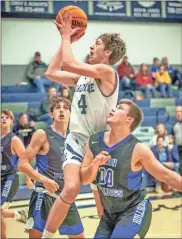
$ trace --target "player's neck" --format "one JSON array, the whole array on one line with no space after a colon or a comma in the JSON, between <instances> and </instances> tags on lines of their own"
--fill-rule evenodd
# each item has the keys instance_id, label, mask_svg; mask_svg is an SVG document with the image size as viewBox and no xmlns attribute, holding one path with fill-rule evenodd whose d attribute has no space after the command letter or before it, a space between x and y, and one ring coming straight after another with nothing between
<instances>
[{"instance_id":1,"label":"player's neck","mask_svg":"<svg viewBox=\"0 0 182 239\"><path fill-rule=\"evenodd\" d=\"M1 130L1 136L5 136L7 134L11 131L9 127L6 128L2 127Z\"/></svg>"},{"instance_id":2,"label":"player's neck","mask_svg":"<svg viewBox=\"0 0 182 239\"><path fill-rule=\"evenodd\" d=\"M115 144L126 138L127 136L131 134L131 133L130 129L128 129L124 128L126 129L122 128L124 127L118 128L118 125L115 129L115 127L111 127L111 130L109 136L108 143L111 145Z\"/></svg>"},{"instance_id":3,"label":"player's neck","mask_svg":"<svg viewBox=\"0 0 182 239\"><path fill-rule=\"evenodd\" d=\"M65 137L66 137L67 131L67 125L63 124L65 123L61 124L60 123L59 121L58 125L55 121L51 126L51 127L53 130L54 131L59 134Z\"/></svg>"}]
</instances>

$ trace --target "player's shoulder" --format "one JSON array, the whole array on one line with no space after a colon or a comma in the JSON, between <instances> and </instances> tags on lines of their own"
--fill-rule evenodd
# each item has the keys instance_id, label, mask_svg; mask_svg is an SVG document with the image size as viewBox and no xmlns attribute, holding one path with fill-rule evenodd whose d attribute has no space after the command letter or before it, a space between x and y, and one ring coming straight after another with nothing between
<instances>
[{"instance_id":1,"label":"player's shoulder","mask_svg":"<svg viewBox=\"0 0 182 239\"><path fill-rule=\"evenodd\" d=\"M47 137L45 131L42 129L38 129L33 135L31 139L30 145L35 145L33 146L37 145L35 146L42 145L45 141L46 143Z\"/></svg>"},{"instance_id":2,"label":"player's shoulder","mask_svg":"<svg viewBox=\"0 0 182 239\"><path fill-rule=\"evenodd\" d=\"M40 140L46 136L46 134L45 130L41 129L37 129L39 130L35 130L37 131L33 134L34 138L39 138L40 136Z\"/></svg>"},{"instance_id":3,"label":"player's shoulder","mask_svg":"<svg viewBox=\"0 0 182 239\"><path fill-rule=\"evenodd\" d=\"M11 143L18 142L22 142L20 138L15 134L14 134L11 139Z\"/></svg>"},{"instance_id":4,"label":"player's shoulder","mask_svg":"<svg viewBox=\"0 0 182 239\"><path fill-rule=\"evenodd\" d=\"M134 150L134 154L140 156L145 156L150 153L151 150L150 149L148 146L140 142L139 142L137 143L136 144Z\"/></svg>"},{"instance_id":5,"label":"player's shoulder","mask_svg":"<svg viewBox=\"0 0 182 239\"><path fill-rule=\"evenodd\" d=\"M13 151L19 148L23 148L22 147L24 148L24 145L21 139L16 135L14 135L11 140L11 148Z\"/></svg>"}]
</instances>

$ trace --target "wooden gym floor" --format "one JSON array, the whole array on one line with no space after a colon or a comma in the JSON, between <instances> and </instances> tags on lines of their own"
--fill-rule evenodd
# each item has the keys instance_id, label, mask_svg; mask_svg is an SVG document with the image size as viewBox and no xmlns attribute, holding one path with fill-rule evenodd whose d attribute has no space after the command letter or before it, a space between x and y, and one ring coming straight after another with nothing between
<instances>
[{"instance_id":1,"label":"wooden gym floor","mask_svg":"<svg viewBox=\"0 0 182 239\"><path fill-rule=\"evenodd\" d=\"M152 221L151 226L147 234L146 238L182 238L182 198L166 198L164 199L156 199L151 201L153 206L153 210ZM85 230L85 238L93 238L96 229L99 221L97 215L95 207L89 207L80 209L79 210ZM28 234L24 233L24 224L17 222L13 219L7 219L7 238L28 238ZM56 232L55 238L64 238L57 233ZM14 208L17 210L18 208Z\"/></svg>"}]
</instances>

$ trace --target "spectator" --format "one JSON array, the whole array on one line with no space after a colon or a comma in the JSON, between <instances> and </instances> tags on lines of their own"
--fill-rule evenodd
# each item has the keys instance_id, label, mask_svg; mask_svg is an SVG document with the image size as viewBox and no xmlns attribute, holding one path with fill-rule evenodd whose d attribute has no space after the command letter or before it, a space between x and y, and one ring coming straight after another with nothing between
<instances>
[{"instance_id":1,"label":"spectator","mask_svg":"<svg viewBox=\"0 0 182 239\"><path fill-rule=\"evenodd\" d=\"M130 63L128 63L128 57L126 56L124 56L122 60L122 62L119 66L118 69L117 69L120 80L120 90L122 90L134 88L135 84L135 79L134 81L135 74L134 70Z\"/></svg>"},{"instance_id":2,"label":"spectator","mask_svg":"<svg viewBox=\"0 0 182 239\"><path fill-rule=\"evenodd\" d=\"M136 90L140 90L144 92L146 98L150 98L152 93L152 97L156 97L156 91L154 86L153 85L152 75L149 71L148 73L148 66L145 64L141 64L140 67L139 72L136 76Z\"/></svg>"},{"instance_id":3,"label":"spectator","mask_svg":"<svg viewBox=\"0 0 182 239\"><path fill-rule=\"evenodd\" d=\"M63 87L60 93L60 96L65 98L71 101L72 101L71 93L69 88L67 87Z\"/></svg>"},{"instance_id":4,"label":"spectator","mask_svg":"<svg viewBox=\"0 0 182 239\"><path fill-rule=\"evenodd\" d=\"M42 93L46 93L45 86L53 86L57 89L57 93L61 84L55 83L51 81L45 77L45 72L47 68L47 65L41 60L41 56L40 52L35 52L34 59L34 61L29 64L27 71L27 76L30 80L31 82L37 86L38 91Z\"/></svg>"},{"instance_id":5,"label":"spectator","mask_svg":"<svg viewBox=\"0 0 182 239\"><path fill-rule=\"evenodd\" d=\"M13 128L13 132L19 137L20 137L23 142L26 148L30 142L32 136L35 131L34 125L35 125L34 121L29 121L29 118L27 114L22 112L21 114L20 112L19 118L17 124L16 122Z\"/></svg>"},{"instance_id":6,"label":"spectator","mask_svg":"<svg viewBox=\"0 0 182 239\"><path fill-rule=\"evenodd\" d=\"M182 106L177 106L176 109L176 116L177 120L175 124L173 125L172 130L172 134L174 137L175 142L178 147L179 154L180 158L180 171L182 174Z\"/></svg>"},{"instance_id":7,"label":"spectator","mask_svg":"<svg viewBox=\"0 0 182 239\"><path fill-rule=\"evenodd\" d=\"M163 163L168 161L168 151L166 146L165 148L164 141L164 137L162 136L158 136L157 139L157 144L151 148L151 149L154 154L157 160L158 159L163 165Z\"/></svg>"},{"instance_id":8,"label":"spectator","mask_svg":"<svg viewBox=\"0 0 182 239\"><path fill-rule=\"evenodd\" d=\"M153 65L151 69L153 79L155 79L156 75L156 71L157 73L159 69L159 60L156 56L154 59L153 57Z\"/></svg>"},{"instance_id":9,"label":"spectator","mask_svg":"<svg viewBox=\"0 0 182 239\"><path fill-rule=\"evenodd\" d=\"M171 158L170 159L168 148L164 146L164 138L162 136L158 136L157 139L157 145L152 147L151 149L154 155L159 161L161 163L164 165L165 165L165 163L169 161ZM161 185L160 181L159 181L155 179L154 178L155 184L155 192L160 193L162 193L161 186Z\"/></svg>"},{"instance_id":10,"label":"spectator","mask_svg":"<svg viewBox=\"0 0 182 239\"><path fill-rule=\"evenodd\" d=\"M170 168L170 169L175 171L178 172L179 158L179 156L177 148L173 143L171 139L168 140L170 140L170 144L166 148L164 145L165 141L163 136L158 136L157 139L157 144L151 148L151 149L153 153L156 158L161 163L166 167ZM147 187L154 186L157 193L163 193L163 191L161 189L161 185L159 181L152 177L149 173L144 170L143 177L143 186Z\"/></svg>"},{"instance_id":11,"label":"spectator","mask_svg":"<svg viewBox=\"0 0 182 239\"><path fill-rule=\"evenodd\" d=\"M46 122L48 126L52 124L53 121L49 113L50 112L49 108L50 100L51 97L56 95L56 88L54 87L50 87L48 90L48 94L46 99L44 99L41 103L40 109L40 113L41 115L37 118L41 121L42 121Z\"/></svg>"},{"instance_id":12,"label":"spectator","mask_svg":"<svg viewBox=\"0 0 182 239\"><path fill-rule=\"evenodd\" d=\"M160 91L162 97L173 97L173 95L171 85L171 79L168 73L168 72L165 71L165 66L161 65L159 69L159 72L156 73L155 83L156 89Z\"/></svg>"},{"instance_id":13,"label":"spectator","mask_svg":"<svg viewBox=\"0 0 182 239\"><path fill-rule=\"evenodd\" d=\"M173 135L169 135L169 142L167 150L168 150L168 162L164 162L164 166L165 166L170 169L175 171L175 172L179 173L179 164L180 160L179 156L178 147L176 144L175 146L174 139Z\"/></svg>"},{"instance_id":14,"label":"spectator","mask_svg":"<svg viewBox=\"0 0 182 239\"><path fill-rule=\"evenodd\" d=\"M157 138L158 136L162 136L164 139L164 146L168 146L169 142L169 138L167 134L167 131L164 124L162 123L160 123L156 125L155 133L152 137L149 143L149 146L152 147L156 145L157 143Z\"/></svg>"},{"instance_id":15,"label":"spectator","mask_svg":"<svg viewBox=\"0 0 182 239\"><path fill-rule=\"evenodd\" d=\"M151 149L154 154L155 157L162 163L167 161L167 151L165 146L164 148L164 138L162 136L158 136L157 139L157 145L153 146ZM160 184L160 181L157 180L144 169L143 172L143 186L146 187L153 187L155 188L155 192L160 193L162 192Z\"/></svg>"},{"instance_id":16,"label":"spectator","mask_svg":"<svg viewBox=\"0 0 182 239\"><path fill-rule=\"evenodd\" d=\"M165 69L170 75L172 82L173 85L177 85L180 88L182 88L182 73L181 75L180 71L169 65L168 60L168 58L167 57L163 57L162 61L161 62L163 66L164 64L165 68Z\"/></svg>"}]
</instances>

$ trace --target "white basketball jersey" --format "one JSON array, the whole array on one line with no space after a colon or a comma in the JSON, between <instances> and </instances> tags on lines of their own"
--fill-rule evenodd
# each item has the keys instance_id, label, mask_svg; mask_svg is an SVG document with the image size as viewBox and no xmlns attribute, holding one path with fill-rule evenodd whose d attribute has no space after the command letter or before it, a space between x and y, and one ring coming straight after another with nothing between
<instances>
[{"instance_id":1,"label":"white basketball jersey","mask_svg":"<svg viewBox=\"0 0 182 239\"><path fill-rule=\"evenodd\" d=\"M73 99L71 111L70 124L70 133L78 133L88 137L96 132L103 131L109 128L106 122L108 116L112 109L116 107L118 98L119 84L119 78L116 72L117 80L117 85L115 90L110 97L104 96L100 90L95 79L81 76L77 83Z\"/></svg>"}]
</instances>

